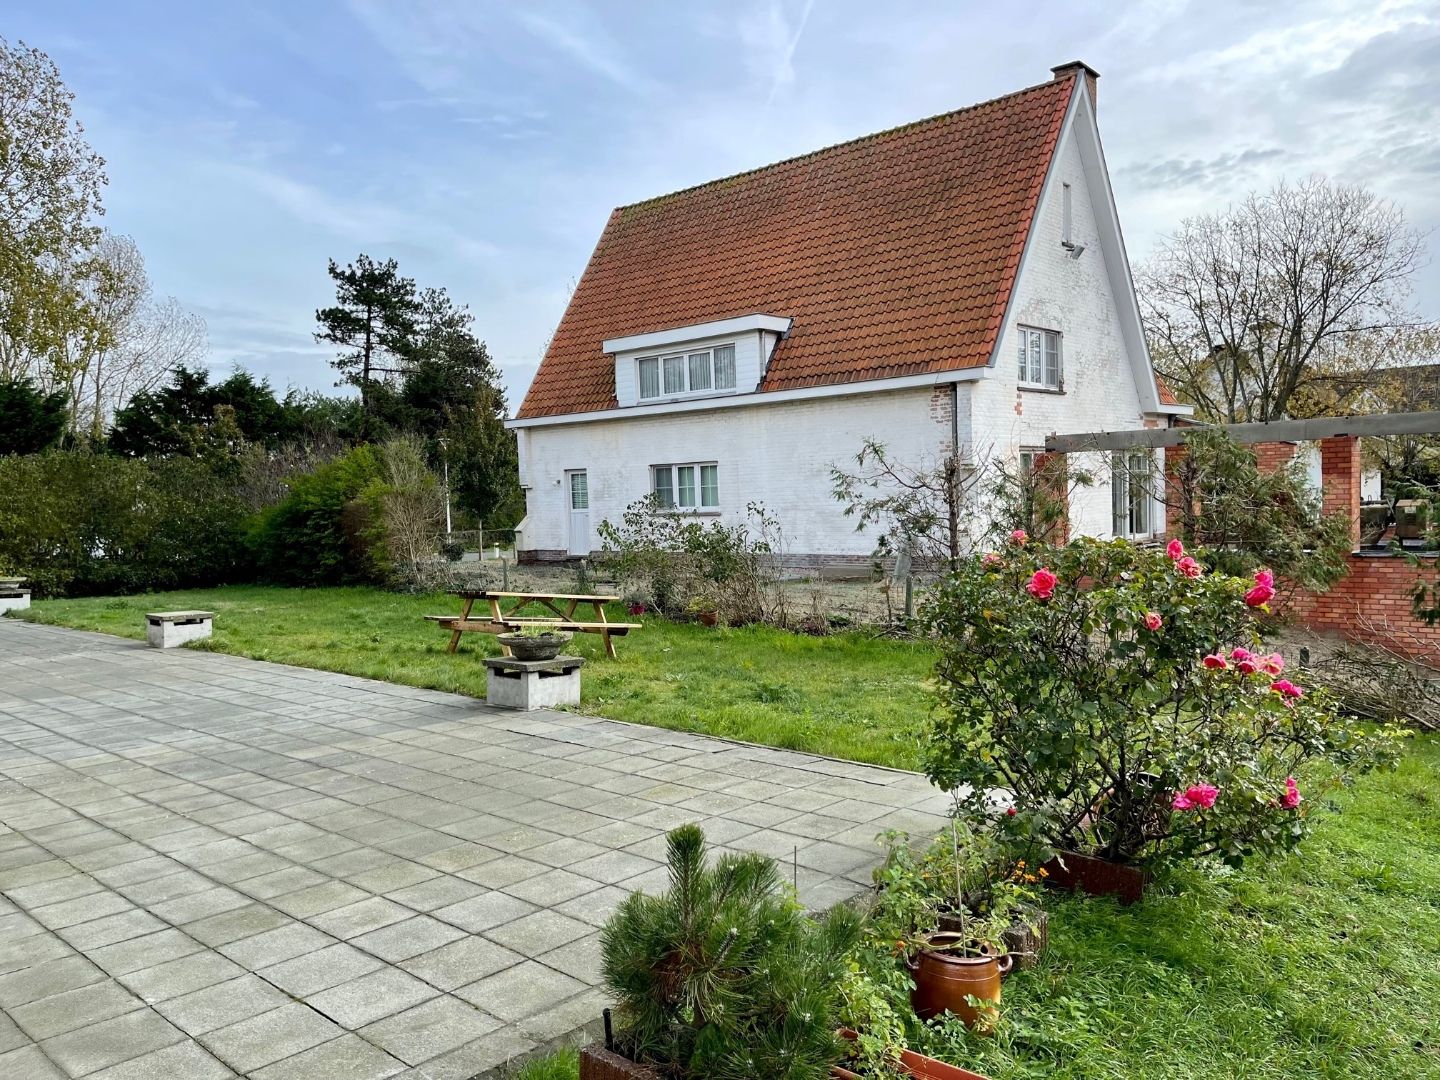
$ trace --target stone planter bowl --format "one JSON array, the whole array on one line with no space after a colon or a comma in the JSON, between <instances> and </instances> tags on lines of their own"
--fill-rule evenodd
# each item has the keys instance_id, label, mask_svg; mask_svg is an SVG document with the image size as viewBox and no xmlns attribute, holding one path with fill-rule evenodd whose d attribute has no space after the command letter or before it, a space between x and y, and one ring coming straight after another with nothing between
<instances>
[{"instance_id":1,"label":"stone planter bowl","mask_svg":"<svg viewBox=\"0 0 1440 1080\"><path fill-rule=\"evenodd\" d=\"M514 658L526 661L542 661L554 659L571 637L571 633L558 631L539 637L516 633L498 634L497 639L500 644L509 648Z\"/></svg>"}]
</instances>

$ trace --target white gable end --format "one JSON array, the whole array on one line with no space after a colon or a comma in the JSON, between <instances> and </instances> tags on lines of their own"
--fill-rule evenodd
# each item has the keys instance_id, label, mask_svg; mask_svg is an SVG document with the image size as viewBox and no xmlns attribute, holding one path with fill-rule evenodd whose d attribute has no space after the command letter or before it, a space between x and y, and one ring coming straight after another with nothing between
<instances>
[{"instance_id":1,"label":"white gable end","mask_svg":"<svg viewBox=\"0 0 1440 1080\"><path fill-rule=\"evenodd\" d=\"M1079 92L1066 123L1037 211L987 379L973 385L970 399L973 452L981 458L992 452L1011 457L1020 450L1041 447L1049 434L1138 427L1162 410L1145 345L1129 270L1088 96ZM1107 536L1112 525L1107 463L1098 461L1076 461L1098 475L1094 488L1076 491L1071 510L1075 531ZM1020 348L1035 345L1038 331L1047 349L1054 334L1061 367L1058 385L1050 385L1043 353L1039 380L1020 374Z\"/></svg>"}]
</instances>

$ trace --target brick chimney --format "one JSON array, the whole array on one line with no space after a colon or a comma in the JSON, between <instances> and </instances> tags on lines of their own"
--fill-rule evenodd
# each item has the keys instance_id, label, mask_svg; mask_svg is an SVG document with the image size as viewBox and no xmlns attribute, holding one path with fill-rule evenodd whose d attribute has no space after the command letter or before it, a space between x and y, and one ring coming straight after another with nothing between
<instances>
[{"instance_id":1,"label":"brick chimney","mask_svg":"<svg viewBox=\"0 0 1440 1080\"><path fill-rule=\"evenodd\" d=\"M1099 73L1082 61L1075 60L1052 68L1053 77L1058 80L1072 78L1080 74L1084 76L1093 109L1097 107L1097 81L1099 77Z\"/></svg>"}]
</instances>

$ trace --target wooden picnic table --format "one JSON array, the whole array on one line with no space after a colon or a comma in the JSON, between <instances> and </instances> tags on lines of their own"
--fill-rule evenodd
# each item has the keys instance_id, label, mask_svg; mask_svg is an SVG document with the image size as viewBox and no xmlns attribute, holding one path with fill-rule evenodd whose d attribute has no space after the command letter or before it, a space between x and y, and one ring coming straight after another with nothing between
<instances>
[{"instance_id":1,"label":"wooden picnic table","mask_svg":"<svg viewBox=\"0 0 1440 1080\"><path fill-rule=\"evenodd\" d=\"M607 657L614 658L616 653L612 637L622 636L642 625L638 623L613 623L607 619L604 607L606 603L618 601L621 597L612 595L482 590L478 591L458 591L451 593L464 601L460 616L425 616L452 632L447 652L456 653L463 632L502 634L528 626L545 626L559 630L600 634ZM489 618L471 618L475 601L486 601L489 606ZM552 614L536 616L518 615L519 611L531 605L540 605ZM593 610L593 618L576 618L576 610L586 604ZM510 648L502 646L506 655L510 655ZM508 603L508 611L501 606Z\"/></svg>"}]
</instances>

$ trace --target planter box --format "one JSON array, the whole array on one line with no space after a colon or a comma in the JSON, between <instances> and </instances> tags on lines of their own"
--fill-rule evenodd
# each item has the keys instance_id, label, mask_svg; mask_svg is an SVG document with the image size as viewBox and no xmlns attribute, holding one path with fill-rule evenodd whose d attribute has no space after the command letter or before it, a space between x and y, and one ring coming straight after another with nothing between
<instances>
[{"instance_id":1,"label":"planter box","mask_svg":"<svg viewBox=\"0 0 1440 1080\"><path fill-rule=\"evenodd\" d=\"M606 1049L599 1043L584 1047L580 1053L579 1080L663 1080L657 1072Z\"/></svg>"},{"instance_id":2,"label":"planter box","mask_svg":"<svg viewBox=\"0 0 1440 1080\"><path fill-rule=\"evenodd\" d=\"M903 1050L901 1054L901 1064L908 1074L918 1080L989 1080L982 1075L909 1050ZM832 1070L832 1076L840 1080L865 1080L860 1075L836 1065ZM847 1029L841 1029L840 1037L852 1040L856 1038L856 1033Z\"/></svg>"},{"instance_id":3,"label":"planter box","mask_svg":"<svg viewBox=\"0 0 1440 1080\"><path fill-rule=\"evenodd\" d=\"M1123 904L1133 904L1141 899L1149 875L1140 869L1077 853L1063 851L1043 865L1047 875L1047 884L1055 887L1072 889L1096 897L1113 896Z\"/></svg>"}]
</instances>

